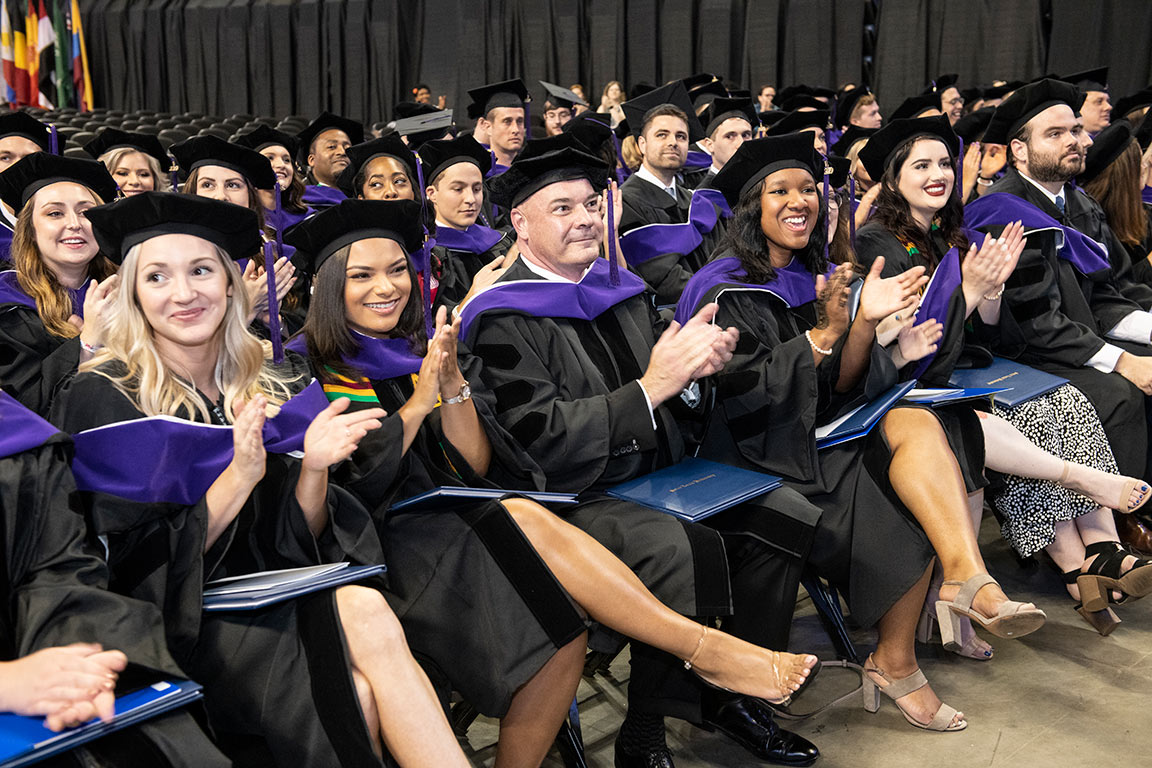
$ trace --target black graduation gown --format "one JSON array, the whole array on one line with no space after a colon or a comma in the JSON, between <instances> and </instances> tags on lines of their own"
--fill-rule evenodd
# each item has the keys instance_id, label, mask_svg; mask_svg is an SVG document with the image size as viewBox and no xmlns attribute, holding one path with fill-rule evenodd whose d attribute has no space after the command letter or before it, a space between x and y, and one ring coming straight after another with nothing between
<instances>
[{"instance_id":1,"label":"black graduation gown","mask_svg":"<svg viewBox=\"0 0 1152 768\"><path fill-rule=\"evenodd\" d=\"M687 188L692 189L708 188L716 174L710 165L709 167L686 170L682 174L683 183Z\"/></svg>"},{"instance_id":2,"label":"black graduation gown","mask_svg":"<svg viewBox=\"0 0 1152 768\"><path fill-rule=\"evenodd\" d=\"M1148 232L1143 241L1133 246L1125 246L1132 264L1131 276L1133 280L1152 287L1152 262L1147 258L1152 251L1152 205L1145 203L1142 207L1145 215L1148 220Z\"/></svg>"},{"instance_id":3,"label":"black graduation gown","mask_svg":"<svg viewBox=\"0 0 1152 768\"><path fill-rule=\"evenodd\" d=\"M112 590L158 605L163 614L169 651L204 688L209 719L226 752L238 765L379 766L381 761L373 755L358 702L333 591L324 591L255 611L202 613L203 583L212 579L264 570L304 566L347 559L360 563L381 563L382 556L366 511L352 496L329 483L328 498L329 526L318 540L312 537L293 493L301 464L291 456L269 454L266 473L235 520L206 553L204 547L209 514L204 498L190 506L168 503L145 504L94 491L80 494L96 532L107 537ZM53 422L70 433L143 416L136 406L102 375L89 371L72 378L53 407Z\"/></svg>"},{"instance_id":4,"label":"black graduation gown","mask_svg":"<svg viewBox=\"0 0 1152 768\"><path fill-rule=\"evenodd\" d=\"M451 307L457 306L467 293L477 272L483 267L495 259L506 254L515 242L514 232L507 231L499 241L489 249L479 253L436 245L431 252L434 269L439 265L439 284L436 303Z\"/></svg>"},{"instance_id":5,"label":"black graduation gown","mask_svg":"<svg viewBox=\"0 0 1152 768\"><path fill-rule=\"evenodd\" d=\"M834 392L845 335L833 348L833 353L817 367L804 331L815 326L814 302L791 309L779 298L765 291L738 289L722 282L708 291L697 306L713 301L720 303L716 323L741 331L734 357L715 378L716 397L700 451L700 456L782 476L786 487L798 492L822 511L808 563L844 593L856 623L870 627L920 579L934 555L926 535L892 490L886 475L891 453L879 426L866 437L817 451L814 428L880 394L899 380L888 354L874 344L869 370L856 389L844 394Z\"/></svg>"},{"instance_id":6,"label":"black graduation gown","mask_svg":"<svg viewBox=\"0 0 1152 768\"><path fill-rule=\"evenodd\" d=\"M584 618L504 508L496 502L462 503L450 511L389 511L389 504L441 486L494 486L475 474L441 430L438 410L426 418L408 451L402 455L403 424L397 412L412 394L413 382L406 376L371 383L382 408L389 412L381 428L366 435L350 460L334 470L333 480L358 497L372 512L389 568L388 601L404 627L409 646L436 685L443 700L455 690L487 716L503 717L516 690L529 681L554 653L586 630ZM491 477L499 477L499 466L519 457L480 402L475 405L489 434L493 452ZM375 407L369 402L353 402L352 409Z\"/></svg>"},{"instance_id":7,"label":"black graduation gown","mask_svg":"<svg viewBox=\"0 0 1152 768\"><path fill-rule=\"evenodd\" d=\"M682 615L728 615L723 628L751 642L774 648L786 648L799 577L819 512L791 490L781 489L710 518L706 525L685 523L668 515L602 495L605 489L680 460L686 453L679 418L692 418L679 399L655 408L656 430L638 379L642 375L662 324L646 292L621 301L589 321L490 310L471 322L465 343L483 365L473 396L489 402L501 424L524 451L522 465L543 476L546 489L579 493L582 503L556 510L564 519L588 532L631 567L658 598ZM651 684L642 695L663 696L657 711L699 721L698 705L684 704L692 694L686 687L676 695L655 691ZM542 279L518 261L500 279L508 282ZM635 664L640 648L634 642L631 696L641 689L640 676Z\"/></svg>"},{"instance_id":8,"label":"black graduation gown","mask_svg":"<svg viewBox=\"0 0 1152 768\"><path fill-rule=\"evenodd\" d=\"M691 190L684 184L677 183L675 199L654 184L634 174L620 186L623 210L619 232L623 234L632 229L651 224L685 223L688 219L692 195ZM701 244L689 253L668 252L629 267L646 281L656 295L658 304L663 305L676 304L689 278L709 260L724 232L724 219L718 215L717 225L704 236Z\"/></svg>"},{"instance_id":9,"label":"black graduation gown","mask_svg":"<svg viewBox=\"0 0 1152 768\"><path fill-rule=\"evenodd\" d=\"M933 408L940 419L964 477L967 491L972 493L988 485L984 476L984 439L975 404L969 402ZM954 290L948 305L946 317L934 318L945 324L945 334L938 343L938 352L926 370L916 378L926 387L950 387L949 380L965 349L966 301L959 285ZM898 275L915 266L929 267L927 260L910 254L901 242L878 222L872 221L857 232L856 252L863 269L870 269L876 258L882 256L886 259L882 275L886 278ZM928 275L950 249L938 234L933 233L930 242L934 252L934 263ZM907 364L899 372L899 380L904 381L913 378L920 365L918 361Z\"/></svg>"},{"instance_id":10,"label":"black graduation gown","mask_svg":"<svg viewBox=\"0 0 1152 768\"><path fill-rule=\"evenodd\" d=\"M108 591L108 571L97 544L89 537L82 514L72 506L75 487L68 465L69 441L59 433L42 446L0 459L0 554L3 558L4 609L0 613L0 659L11 660L42 649L80 642L99 642L107 649L121 649L129 659L129 668L121 675L118 694L164 679L187 679L167 651L160 612L152 605ZM142 764L196 767L231 765L200 730L187 708L129 729L110 739L102 739L85 748L106 765L125 766Z\"/></svg>"},{"instance_id":11,"label":"black graduation gown","mask_svg":"<svg viewBox=\"0 0 1152 768\"><path fill-rule=\"evenodd\" d=\"M993 341L993 353L1066 378L1093 403L1107 434L1121 474L1147 478L1148 436L1146 426L1146 399L1139 389L1115 372L1105 374L1085 364L1107 343L1103 335L1129 314L1142 308L1121 295L1107 271L1084 276L1068 261L1058 256L1056 236L1047 232L1030 233L1027 244L1003 294L998 336ZM1067 218L1013 168L989 190L1020 196L1066 226L1073 226L1072 218ZM1152 354L1148 346L1110 341L1128 352L1141 355ZM1085 214L1077 212L1083 193L1069 196L1070 215L1082 221Z\"/></svg>"},{"instance_id":12,"label":"black graduation gown","mask_svg":"<svg viewBox=\"0 0 1152 768\"><path fill-rule=\"evenodd\" d=\"M76 371L81 351L78 337L67 339L50 334L33 308L14 303L0 305L0 386L29 409L42 416L47 415L53 396L68 376Z\"/></svg>"}]
</instances>

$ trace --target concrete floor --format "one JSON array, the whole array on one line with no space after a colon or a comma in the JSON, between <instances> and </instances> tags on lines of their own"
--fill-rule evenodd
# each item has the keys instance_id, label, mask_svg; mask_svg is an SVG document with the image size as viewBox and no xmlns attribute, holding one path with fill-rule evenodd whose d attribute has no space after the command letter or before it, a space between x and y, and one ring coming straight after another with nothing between
<instances>
[{"instance_id":1,"label":"concrete floor","mask_svg":"<svg viewBox=\"0 0 1152 768\"><path fill-rule=\"evenodd\" d=\"M1072 609L1072 603L1055 573L1045 566L1024 570L1000 538L995 522L986 517L981 532L982 548L991 571L1012 598L1033 601L1048 613L1047 625L1031 636L1013 642L985 636L997 651L990 662L971 661L943 651L939 645L918 647L922 667L940 698L965 712L970 725L961 733L930 733L909 727L890 700L884 699L877 714L867 714L855 698L809 720L785 726L813 741L823 752L817 766L949 767L1046 766L1097 768L1116 765L1148 765L1152 760L1146 739L1152 714L1152 601L1116 607L1123 622L1108 638L1100 637ZM626 652L615 660L608 675L582 681L578 695L588 762L592 768L610 768L613 764L613 743L625 706L628 669ZM708 765L751 766L763 764L728 740L669 718L668 737L678 768ZM835 656L808 600L803 600L797 611L792 650L810 651L827 660ZM808 711L858 685L856 673L829 667L796 705ZM468 732L468 745L475 765L492 765L495 722L480 719ZM865 656L875 639L870 631L855 632L856 644ZM544 765L562 766L554 753Z\"/></svg>"}]
</instances>

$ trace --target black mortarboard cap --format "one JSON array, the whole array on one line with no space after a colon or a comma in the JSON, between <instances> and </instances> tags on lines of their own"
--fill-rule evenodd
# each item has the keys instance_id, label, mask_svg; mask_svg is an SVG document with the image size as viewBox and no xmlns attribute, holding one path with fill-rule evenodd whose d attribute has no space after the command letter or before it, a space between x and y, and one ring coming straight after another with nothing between
<instances>
[{"instance_id":1,"label":"black mortarboard cap","mask_svg":"<svg viewBox=\"0 0 1152 768\"><path fill-rule=\"evenodd\" d=\"M261 123L253 130L233 137L231 142L258 152L270 146L283 146L292 157L297 157L299 146L297 138L289 134L274 129Z\"/></svg>"},{"instance_id":2,"label":"black mortarboard cap","mask_svg":"<svg viewBox=\"0 0 1152 768\"><path fill-rule=\"evenodd\" d=\"M867 144L860 152L858 157L872 179L879 181L896 151L910 141L923 137L937 138L945 144L955 159L960 151L959 139L951 127L947 116L939 115L930 117L910 119L906 118L895 119L872 135Z\"/></svg>"},{"instance_id":3,"label":"black mortarboard cap","mask_svg":"<svg viewBox=\"0 0 1152 768\"><path fill-rule=\"evenodd\" d=\"M955 86L959 79L959 74L943 74L936 77L933 81L928 84L922 92L924 94L939 94L951 87Z\"/></svg>"},{"instance_id":4,"label":"black mortarboard cap","mask_svg":"<svg viewBox=\"0 0 1152 768\"><path fill-rule=\"evenodd\" d=\"M840 137L829 149L837 155L845 157L855 144L859 141L869 138L880 129L874 128L864 128L854 125L849 125L847 129L842 133Z\"/></svg>"},{"instance_id":5,"label":"black mortarboard cap","mask_svg":"<svg viewBox=\"0 0 1152 768\"><path fill-rule=\"evenodd\" d=\"M809 171L816 180L822 178L824 165L820 156L806 136L788 135L745 141L712 180L711 187L720 191L731 206L735 206L746 191L774 172L789 168L801 168Z\"/></svg>"},{"instance_id":6,"label":"black mortarboard cap","mask_svg":"<svg viewBox=\"0 0 1152 768\"><path fill-rule=\"evenodd\" d=\"M1109 67L1105 66L1076 73L1059 78L1061 81L1072 84L1085 91L1107 91Z\"/></svg>"},{"instance_id":7,"label":"black mortarboard cap","mask_svg":"<svg viewBox=\"0 0 1152 768\"><path fill-rule=\"evenodd\" d=\"M1124 152L1132 142L1133 138L1132 128L1124 119L1111 124L1098 133L1093 139L1093 143L1087 152L1083 170L1077 177L1077 183L1082 185L1091 181L1096 178Z\"/></svg>"},{"instance_id":8,"label":"black mortarboard cap","mask_svg":"<svg viewBox=\"0 0 1152 768\"><path fill-rule=\"evenodd\" d=\"M828 156L827 161L832 169L829 179L832 189L840 189L847 181L852 163L847 158L832 156Z\"/></svg>"},{"instance_id":9,"label":"black mortarboard cap","mask_svg":"<svg viewBox=\"0 0 1152 768\"><path fill-rule=\"evenodd\" d=\"M779 109L773 109L759 113L759 121L764 127L769 128L784 119L789 113Z\"/></svg>"},{"instance_id":10,"label":"black mortarboard cap","mask_svg":"<svg viewBox=\"0 0 1152 768\"><path fill-rule=\"evenodd\" d=\"M222 166L242 174L254 188L271 191L276 185L276 178L269 159L252 149L228 142L215 136L207 136L195 136L171 146L170 151L186 177L196 168L207 165Z\"/></svg>"},{"instance_id":11,"label":"black mortarboard cap","mask_svg":"<svg viewBox=\"0 0 1152 768\"><path fill-rule=\"evenodd\" d=\"M960 94L967 104L971 104L984 98L982 89L977 87L976 87L961 89Z\"/></svg>"},{"instance_id":12,"label":"black mortarboard cap","mask_svg":"<svg viewBox=\"0 0 1152 768\"><path fill-rule=\"evenodd\" d=\"M509 209L514 207L545 187L558 182L584 178L589 180L594 189L601 190L607 186L609 167L604 161L590 154L585 146L570 134L561 134L543 139L530 140L523 151L506 172L490 180L489 198L497 205Z\"/></svg>"},{"instance_id":13,"label":"black mortarboard cap","mask_svg":"<svg viewBox=\"0 0 1152 768\"><path fill-rule=\"evenodd\" d=\"M108 151L118 148L130 148L148 155L156 159L163 171L168 171L171 161L163 146L154 135L127 132L111 127L104 127L94 139L85 144L83 148L88 154L97 159Z\"/></svg>"},{"instance_id":14,"label":"black mortarboard cap","mask_svg":"<svg viewBox=\"0 0 1152 768\"><path fill-rule=\"evenodd\" d=\"M844 126L848 126L852 113L860 99L868 95L872 95L870 89L865 86L859 86L843 93L836 103L836 119L839 125Z\"/></svg>"},{"instance_id":15,"label":"black mortarboard cap","mask_svg":"<svg viewBox=\"0 0 1152 768\"><path fill-rule=\"evenodd\" d=\"M427 142L444 138L451 134L454 123L454 112L450 109L441 109L428 104L413 102L401 102L395 106L393 111L394 119L393 126L396 132L407 138L408 146L414 151Z\"/></svg>"},{"instance_id":16,"label":"black mortarboard cap","mask_svg":"<svg viewBox=\"0 0 1152 768\"><path fill-rule=\"evenodd\" d=\"M714 81L692 88L689 92L689 97L695 109L701 106L709 103L716 98L726 98L730 95L727 90L720 81Z\"/></svg>"},{"instance_id":17,"label":"black mortarboard cap","mask_svg":"<svg viewBox=\"0 0 1152 768\"><path fill-rule=\"evenodd\" d=\"M464 135L451 139L445 139L428 142L421 147L419 153L421 162L425 168L424 181L426 185L431 185L439 174L451 166L461 162L467 162L477 166L484 177L491 168L491 154L470 135Z\"/></svg>"},{"instance_id":18,"label":"black mortarboard cap","mask_svg":"<svg viewBox=\"0 0 1152 768\"><path fill-rule=\"evenodd\" d=\"M612 140L613 132L610 126L609 116L589 111L584 111L562 126L562 131L571 134L583 145L593 152L597 152L604 143Z\"/></svg>"},{"instance_id":19,"label":"black mortarboard cap","mask_svg":"<svg viewBox=\"0 0 1152 768\"><path fill-rule=\"evenodd\" d=\"M1113 114L1119 117L1125 116L1134 110L1146 107L1152 107L1152 85L1134 93L1117 100L1113 105Z\"/></svg>"},{"instance_id":20,"label":"black mortarboard cap","mask_svg":"<svg viewBox=\"0 0 1152 768\"><path fill-rule=\"evenodd\" d=\"M798 95L816 96L813 90L810 86L802 84L796 84L780 89L777 94L775 102L778 103Z\"/></svg>"},{"instance_id":21,"label":"black mortarboard cap","mask_svg":"<svg viewBox=\"0 0 1152 768\"><path fill-rule=\"evenodd\" d=\"M684 111L687 117L689 137L689 141L694 143L705 137L702 128L696 116L690 99L682 81L675 81L623 103L622 108L631 128L632 135L639 136L643 128L645 115L654 108L666 104L670 104Z\"/></svg>"},{"instance_id":22,"label":"black mortarboard cap","mask_svg":"<svg viewBox=\"0 0 1152 768\"><path fill-rule=\"evenodd\" d=\"M242 206L199 196L159 192L143 192L108 204L88 209L85 214L90 220L102 253L117 264L121 263L126 252L132 247L154 237L167 234L188 234L205 239L221 248L234 260L251 257L262 247L257 213Z\"/></svg>"},{"instance_id":23,"label":"black mortarboard cap","mask_svg":"<svg viewBox=\"0 0 1152 768\"><path fill-rule=\"evenodd\" d=\"M1063 104L1069 106L1078 115L1085 98L1085 93L1076 86L1057 80L1045 79L1038 82L1020 87L1008 98L997 107L985 132L984 141L991 143L1007 145L1012 137L1030 120L1041 112L1053 106Z\"/></svg>"},{"instance_id":24,"label":"black mortarboard cap","mask_svg":"<svg viewBox=\"0 0 1152 768\"><path fill-rule=\"evenodd\" d=\"M835 89L822 86L812 86L810 89L813 96L823 99L828 99L835 100L837 93Z\"/></svg>"},{"instance_id":25,"label":"black mortarboard cap","mask_svg":"<svg viewBox=\"0 0 1152 768\"><path fill-rule=\"evenodd\" d=\"M709 137L728 119L737 117L748 121L751 126L758 125L758 114L752 102L746 98L715 98L700 116L700 120L705 127L705 134Z\"/></svg>"},{"instance_id":26,"label":"black mortarboard cap","mask_svg":"<svg viewBox=\"0 0 1152 768\"><path fill-rule=\"evenodd\" d=\"M623 141L631 135L631 129L628 121L626 118L621 120L613 130L614 133L619 140Z\"/></svg>"},{"instance_id":27,"label":"black mortarboard cap","mask_svg":"<svg viewBox=\"0 0 1152 768\"><path fill-rule=\"evenodd\" d=\"M819 128L826 131L830 114L828 108L818 110L795 111L787 113L785 117L778 121L767 130L766 136L781 136L798 132L808 128Z\"/></svg>"},{"instance_id":28,"label":"black mortarboard cap","mask_svg":"<svg viewBox=\"0 0 1152 768\"><path fill-rule=\"evenodd\" d=\"M423 240L423 233L420 203L407 200L353 200L349 199L328 208L292 227L285 236L285 242L296 248L299 255L298 263L304 271L314 275L328 258L341 249L357 241L372 238L386 238L396 241L410 255L420 250Z\"/></svg>"},{"instance_id":29,"label":"black mortarboard cap","mask_svg":"<svg viewBox=\"0 0 1152 768\"><path fill-rule=\"evenodd\" d=\"M352 146L346 152L349 163L339 174L336 181L337 187L349 198L357 198L359 190L354 189L354 180L359 171L369 162L376 157L389 156L399 161L405 168L414 189L418 186L417 160L414 154L397 132L380 138L375 139ZM423 190L418 190L416 194L417 198L423 195Z\"/></svg>"},{"instance_id":30,"label":"black mortarboard cap","mask_svg":"<svg viewBox=\"0 0 1152 768\"><path fill-rule=\"evenodd\" d=\"M530 99L527 88L520 78L510 80L486 85L468 91L468 95L472 99L472 103L469 107L469 116L475 119L486 116L493 108L524 108L524 102Z\"/></svg>"},{"instance_id":31,"label":"black mortarboard cap","mask_svg":"<svg viewBox=\"0 0 1152 768\"><path fill-rule=\"evenodd\" d=\"M1137 140L1142 150L1146 151L1152 143L1152 109L1150 109L1135 128L1133 134Z\"/></svg>"},{"instance_id":32,"label":"black mortarboard cap","mask_svg":"<svg viewBox=\"0 0 1152 768\"><path fill-rule=\"evenodd\" d=\"M98 161L53 155L46 152L36 152L23 157L0 174L0 200L15 212L20 212L29 199L40 189L54 183L67 181L80 184L91 190L105 201L111 201L117 195L117 185L104 165Z\"/></svg>"},{"instance_id":33,"label":"black mortarboard cap","mask_svg":"<svg viewBox=\"0 0 1152 768\"><path fill-rule=\"evenodd\" d=\"M789 112L807 108L819 110L820 109L828 109L830 105L813 96L804 94L798 94L780 102L780 109Z\"/></svg>"},{"instance_id":34,"label":"black mortarboard cap","mask_svg":"<svg viewBox=\"0 0 1152 768\"><path fill-rule=\"evenodd\" d=\"M326 131L335 129L343 131L347 136L352 145L364 142L364 133L363 126L360 122L324 111L309 123L296 137L299 142L299 152L298 159L301 164L306 164L307 158L311 151L311 147L316 138Z\"/></svg>"},{"instance_id":35,"label":"black mortarboard cap","mask_svg":"<svg viewBox=\"0 0 1152 768\"><path fill-rule=\"evenodd\" d=\"M1014 83L1006 83L1002 85L996 85L985 88L982 92L982 98L989 100L994 99L1000 99L1015 91L1021 86Z\"/></svg>"},{"instance_id":36,"label":"black mortarboard cap","mask_svg":"<svg viewBox=\"0 0 1152 768\"><path fill-rule=\"evenodd\" d=\"M983 107L959 118L953 127L954 131L966 144L970 144L981 139L990 122L993 115L996 111L996 107Z\"/></svg>"},{"instance_id":37,"label":"black mortarboard cap","mask_svg":"<svg viewBox=\"0 0 1152 768\"><path fill-rule=\"evenodd\" d=\"M546 103L553 108L565 108L570 109L577 104L585 106L588 106L587 102L577 94L571 90L555 84L544 81L538 81L547 93Z\"/></svg>"},{"instance_id":38,"label":"black mortarboard cap","mask_svg":"<svg viewBox=\"0 0 1152 768\"><path fill-rule=\"evenodd\" d=\"M680 81L684 84L686 90L691 90L718 80L716 76L710 73L697 73L684 78Z\"/></svg>"},{"instance_id":39,"label":"black mortarboard cap","mask_svg":"<svg viewBox=\"0 0 1152 768\"><path fill-rule=\"evenodd\" d=\"M37 144L45 152L49 151L50 141L50 133L47 126L24 112L15 111L0 114L0 138L16 135L26 138Z\"/></svg>"},{"instance_id":40,"label":"black mortarboard cap","mask_svg":"<svg viewBox=\"0 0 1152 768\"><path fill-rule=\"evenodd\" d=\"M916 118L924 112L930 110L940 111L941 106L939 97L935 94L921 94L905 99L892 114L889 119L905 119Z\"/></svg>"},{"instance_id":41,"label":"black mortarboard cap","mask_svg":"<svg viewBox=\"0 0 1152 768\"><path fill-rule=\"evenodd\" d=\"M634 99L656 89L654 85L645 81L642 81L634 84L628 91L628 99Z\"/></svg>"}]
</instances>

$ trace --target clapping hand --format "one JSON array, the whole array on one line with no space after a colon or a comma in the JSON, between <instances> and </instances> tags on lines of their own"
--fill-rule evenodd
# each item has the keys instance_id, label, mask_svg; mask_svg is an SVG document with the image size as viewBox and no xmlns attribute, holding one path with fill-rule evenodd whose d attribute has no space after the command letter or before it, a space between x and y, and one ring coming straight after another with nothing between
<instances>
[{"instance_id":1,"label":"clapping hand","mask_svg":"<svg viewBox=\"0 0 1152 768\"><path fill-rule=\"evenodd\" d=\"M935 319L928 319L918 324L912 325L912 317L909 321L900 331L897 336L900 354L906 362L910 362L920 360L937 351L939 342L943 334L943 325Z\"/></svg>"},{"instance_id":2,"label":"clapping hand","mask_svg":"<svg viewBox=\"0 0 1152 768\"><path fill-rule=\"evenodd\" d=\"M919 303L919 291L927 284L928 280L924 266L916 266L898 275L888 278L880 277L885 261L883 257L877 257L866 277L861 292L859 311L864 320L873 323L878 323L887 316L910 310Z\"/></svg>"},{"instance_id":3,"label":"clapping hand","mask_svg":"<svg viewBox=\"0 0 1152 768\"><path fill-rule=\"evenodd\" d=\"M816 329L827 329L838 337L847 329L849 322L848 300L851 292L850 285L854 278L854 273L850 264L839 264L829 278L818 274L815 279L817 322Z\"/></svg>"},{"instance_id":4,"label":"clapping hand","mask_svg":"<svg viewBox=\"0 0 1152 768\"><path fill-rule=\"evenodd\" d=\"M986 294L996 290L1004 284L1015 268L1026 244L1021 221L1016 221L1006 226L999 238L993 238L987 234L978 250L976 243L972 243L964 259L962 266L962 276L966 301L970 307L977 305Z\"/></svg>"},{"instance_id":5,"label":"clapping hand","mask_svg":"<svg viewBox=\"0 0 1152 768\"><path fill-rule=\"evenodd\" d=\"M370 431L379 428L386 413L382 408L375 408L346 412L350 404L349 398L338 398L316 416L305 432L303 468L310 471L325 471L331 466L350 457L363 437Z\"/></svg>"}]
</instances>

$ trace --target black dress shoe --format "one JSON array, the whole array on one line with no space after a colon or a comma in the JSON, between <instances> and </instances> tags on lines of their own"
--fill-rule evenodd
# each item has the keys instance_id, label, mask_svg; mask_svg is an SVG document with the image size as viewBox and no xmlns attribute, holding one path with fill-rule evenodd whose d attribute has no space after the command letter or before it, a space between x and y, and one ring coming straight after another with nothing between
<instances>
[{"instance_id":1,"label":"black dress shoe","mask_svg":"<svg viewBox=\"0 0 1152 768\"><path fill-rule=\"evenodd\" d=\"M701 724L705 730L721 732L762 760L774 764L793 766L809 766L820 756L815 745L795 733L781 729L774 720L769 709L746 697L737 697L724 702Z\"/></svg>"},{"instance_id":2,"label":"black dress shoe","mask_svg":"<svg viewBox=\"0 0 1152 768\"><path fill-rule=\"evenodd\" d=\"M631 755L622 748L618 739L615 744L615 755L614 760L615 768L675 768L671 752L666 746L650 750L639 755Z\"/></svg>"}]
</instances>

